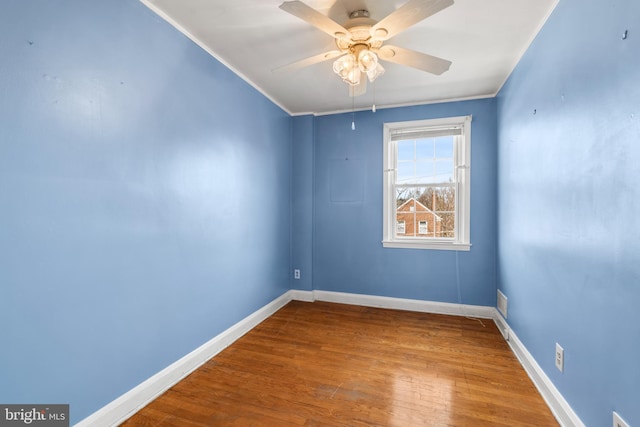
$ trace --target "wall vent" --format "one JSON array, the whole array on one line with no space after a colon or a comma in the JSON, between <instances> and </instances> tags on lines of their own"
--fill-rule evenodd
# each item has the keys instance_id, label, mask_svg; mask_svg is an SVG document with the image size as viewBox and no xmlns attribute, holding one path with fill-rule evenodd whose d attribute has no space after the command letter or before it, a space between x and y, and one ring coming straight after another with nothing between
<instances>
[{"instance_id":1,"label":"wall vent","mask_svg":"<svg viewBox=\"0 0 640 427\"><path fill-rule=\"evenodd\" d=\"M506 296L499 290L497 292L497 307L500 312L505 319L507 319L507 306L508 300Z\"/></svg>"}]
</instances>

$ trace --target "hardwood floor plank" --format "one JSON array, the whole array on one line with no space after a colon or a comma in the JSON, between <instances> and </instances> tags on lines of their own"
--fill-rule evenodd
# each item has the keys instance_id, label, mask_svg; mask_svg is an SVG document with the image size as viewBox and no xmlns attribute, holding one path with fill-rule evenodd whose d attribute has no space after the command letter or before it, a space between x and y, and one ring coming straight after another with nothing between
<instances>
[{"instance_id":1,"label":"hardwood floor plank","mask_svg":"<svg viewBox=\"0 0 640 427\"><path fill-rule=\"evenodd\" d=\"M317 302L311 303L293 301L251 331L125 422L124 426L363 426L558 426L557 422L492 321L460 317Z\"/></svg>"}]
</instances>

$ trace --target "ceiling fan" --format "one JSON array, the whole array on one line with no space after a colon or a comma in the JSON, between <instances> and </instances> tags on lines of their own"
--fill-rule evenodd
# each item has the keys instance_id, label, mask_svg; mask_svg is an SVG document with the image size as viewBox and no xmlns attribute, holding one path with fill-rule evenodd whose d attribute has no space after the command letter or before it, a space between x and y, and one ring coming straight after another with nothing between
<instances>
[{"instance_id":1,"label":"ceiling fan","mask_svg":"<svg viewBox=\"0 0 640 427\"><path fill-rule=\"evenodd\" d=\"M349 85L351 97L365 93L367 79L372 82L386 71L378 59L415 68L438 76L450 68L451 61L408 49L383 44L389 39L411 26L437 13L453 4L455 0L409 0L408 2L378 22L370 18L368 10L357 10L350 13L349 19L343 26L300 1L286 1L279 5L281 9L305 21L335 38L337 49L322 53L279 68L280 71L292 71L328 60L337 58L333 65L333 71Z\"/></svg>"}]
</instances>

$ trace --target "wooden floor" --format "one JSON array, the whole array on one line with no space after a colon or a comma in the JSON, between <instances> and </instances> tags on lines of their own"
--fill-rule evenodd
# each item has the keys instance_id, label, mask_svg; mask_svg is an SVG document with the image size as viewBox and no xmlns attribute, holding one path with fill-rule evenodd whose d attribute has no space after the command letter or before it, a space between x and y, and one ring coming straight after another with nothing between
<instances>
[{"instance_id":1,"label":"wooden floor","mask_svg":"<svg viewBox=\"0 0 640 427\"><path fill-rule=\"evenodd\" d=\"M293 301L125 422L124 426L466 426L558 426L557 422L492 321L449 316L361 307L318 302L308 303Z\"/></svg>"}]
</instances>

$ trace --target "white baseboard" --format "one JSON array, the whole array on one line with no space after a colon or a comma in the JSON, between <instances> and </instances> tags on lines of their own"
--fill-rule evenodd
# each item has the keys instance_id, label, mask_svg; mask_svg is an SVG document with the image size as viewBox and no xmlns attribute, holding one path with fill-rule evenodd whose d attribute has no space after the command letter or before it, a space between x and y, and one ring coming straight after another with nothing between
<instances>
[{"instance_id":1,"label":"white baseboard","mask_svg":"<svg viewBox=\"0 0 640 427\"><path fill-rule=\"evenodd\" d=\"M77 427L99 427L116 426L123 422L192 372L277 311L293 299L292 291L288 291L278 298L242 320L193 351L151 377L86 418L75 425Z\"/></svg>"},{"instance_id":2,"label":"white baseboard","mask_svg":"<svg viewBox=\"0 0 640 427\"><path fill-rule=\"evenodd\" d=\"M516 335L511 329L505 319L500 314L496 308L495 313L494 321L505 337L512 350L529 376L547 404L559 423L564 427L586 427L580 419L536 361Z\"/></svg>"},{"instance_id":3,"label":"white baseboard","mask_svg":"<svg viewBox=\"0 0 640 427\"><path fill-rule=\"evenodd\" d=\"M311 302L315 301L313 291L294 290L290 290L289 293L291 297L292 300L294 300L306 302Z\"/></svg>"},{"instance_id":4,"label":"white baseboard","mask_svg":"<svg viewBox=\"0 0 640 427\"><path fill-rule=\"evenodd\" d=\"M321 301L364 306L382 308L451 315L494 319L494 307L437 302L399 298L347 293L317 290L313 291L298 291L293 295L293 299L307 301Z\"/></svg>"},{"instance_id":5,"label":"white baseboard","mask_svg":"<svg viewBox=\"0 0 640 427\"><path fill-rule=\"evenodd\" d=\"M505 340L505 341L509 341L509 337L510 329L505 319L500 315L500 311L496 309L496 312L494 316L494 321L497 327L503 336Z\"/></svg>"},{"instance_id":6,"label":"white baseboard","mask_svg":"<svg viewBox=\"0 0 640 427\"><path fill-rule=\"evenodd\" d=\"M560 423L564 427L583 427L585 426L512 330L496 308L492 307L437 302L316 290L314 291L290 290L281 296L218 335L209 341L78 423L75 427L116 427L210 359L230 345L292 300L296 300L308 302L319 301L392 309L493 319L514 353Z\"/></svg>"}]
</instances>

